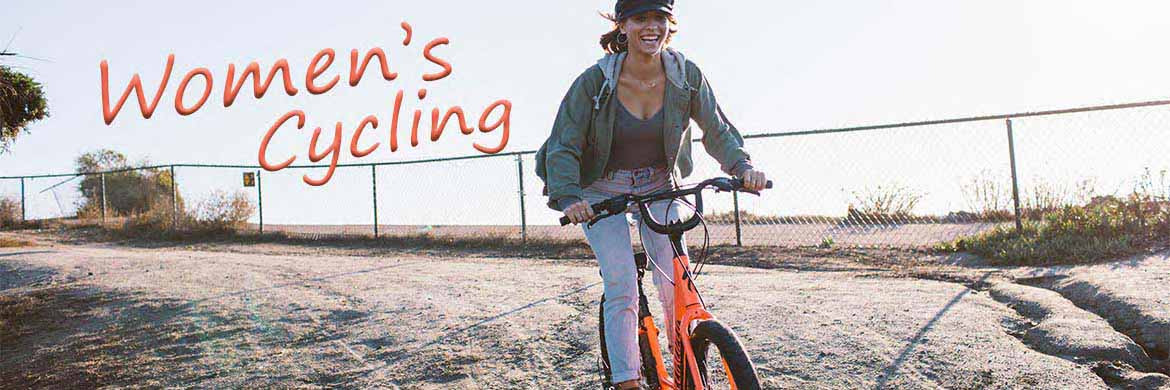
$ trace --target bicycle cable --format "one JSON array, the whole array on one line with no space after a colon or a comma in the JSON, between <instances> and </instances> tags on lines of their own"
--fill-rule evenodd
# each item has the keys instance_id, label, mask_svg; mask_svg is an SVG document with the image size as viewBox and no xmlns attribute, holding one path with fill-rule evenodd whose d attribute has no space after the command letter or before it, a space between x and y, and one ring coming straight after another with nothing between
<instances>
[{"instance_id":1,"label":"bicycle cable","mask_svg":"<svg viewBox=\"0 0 1170 390\"><path fill-rule=\"evenodd\" d=\"M704 265L708 257L710 238L709 228L703 216L698 213L695 206L684 198L672 198L667 206L666 213L666 219L668 223L670 219L669 214L674 202L679 201L684 205L696 213L704 229L704 238L699 257L697 258L695 267L691 272L692 276L692 280L696 280ZM675 284L673 277L662 270L658 263L649 252L653 251L648 250L641 229L639 229L639 240L644 250L649 261L654 264L654 268L660 273L673 285ZM670 244L675 259L681 256L671 242ZM639 222L640 227L644 224L643 220Z\"/></svg>"},{"instance_id":2,"label":"bicycle cable","mask_svg":"<svg viewBox=\"0 0 1170 390\"><path fill-rule=\"evenodd\" d=\"M702 214L697 211L693 204L684 201L683 204L692 210L697 216L704 230L704 239L699 256L696 260L695 265L691 272L692 274L692 280L696 280L702 271L703 267L708 257L708 252L710 239L709 228Z\"/></svg>"},{"instance_id":3,"label":"bicycle cable","mask_svg":"<svg viewBox=\"0 0 1170 390\"><path fill-rule=\"evenodd\" d=\"M667 273L659 266L659 262L651 255L652 250L648 250L645 240L642 233L642 229L645 225L645 222L640 219L644 216L639 215L639 222L638 220L639 228L638 235L640 243L647 258L649 263L652 263L655 269L659 273L673 286L675 283L673 279L673 275ZM669 218L670 208L675 199L672 198L671 203L667 205L666 217L669 222ZM675 258L679 256L672 243L667 243L670 245ZM648 211L651 209L648 206Z\"/></svg>"}]
</instances>

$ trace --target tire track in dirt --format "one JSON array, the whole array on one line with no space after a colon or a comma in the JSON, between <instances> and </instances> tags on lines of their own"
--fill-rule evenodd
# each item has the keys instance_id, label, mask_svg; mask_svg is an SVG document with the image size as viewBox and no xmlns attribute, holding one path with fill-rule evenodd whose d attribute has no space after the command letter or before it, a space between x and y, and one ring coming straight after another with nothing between
<instances>
[{"instance_id":1,"label":"tire track in dirt","mask_svg":"<svg viewBox=\"0 0 1170 390\"><path fill-rule=\"evenodd\" d=\"M996 271L987 271L977 281L969 274L927 273L913 274L914 278L942 281L961 284L972 290L987 292L996 301L1015 311L1024 320L1005 324L1003 329L1033 351L1086 365L1109 386L1115 388L1155 389L1170 388L1170 378L1166 375L1164 362L1151 357L1138 341L1120 329L1107 318L1083 307L1057 291L1033 286L1048 283L1053 278L1013 280Z\"/></svg>"},{"instance_id":2,"label":"tire track in dirt","mask_svg":"<svg viewBox=\"0 0 1170 390\"><path fill-rule=\"evenodd\" d=\"M1096 314L1106 319L1118 331L1133 339L1151 357L1165 362L1170 356L1170 324L1152 316L1135 305L1090 282L1074 279L1070 276L1059 275L1020 279L1019 283L1052 291L1061 295L1083 310ZM1164 366L1164 373L1170 375L1170 366Z\"/></svg>"}]
</instances>

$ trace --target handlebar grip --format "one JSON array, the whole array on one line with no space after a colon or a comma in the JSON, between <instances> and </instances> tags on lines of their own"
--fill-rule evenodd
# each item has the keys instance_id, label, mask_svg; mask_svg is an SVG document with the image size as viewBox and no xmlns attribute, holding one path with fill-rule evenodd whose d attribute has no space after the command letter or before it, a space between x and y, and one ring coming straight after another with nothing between
<instances>
[{"instance_id":1,"label":"handlebar grip","mask_svg":"<svg viewBox=\"0 0 1170 390\"><path fill-rule=\"evenodd\" d=\"M595 215L599 215L603 211L606 209L605 202L595 204L591 205L592 210ZM565 226L571 223L571 220L566 216L562 216L559 220L561 226Z\"/></svg>"},{"instance_id":2,"label":"handlebar grip","mask_svg":"<svg viewBox=\"0 0 1170 390\"><path fill-rule=\"evenodd\" d=\"M768 189L772 189L773 187L773 182L770 180L768 180L765 185L765 188Z\"/></svg>"}]
</instances>

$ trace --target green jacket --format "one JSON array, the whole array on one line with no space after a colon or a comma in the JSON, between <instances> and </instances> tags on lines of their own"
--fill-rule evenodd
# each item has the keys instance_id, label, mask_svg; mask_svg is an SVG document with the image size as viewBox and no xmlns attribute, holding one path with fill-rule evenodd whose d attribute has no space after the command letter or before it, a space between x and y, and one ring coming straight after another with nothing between
<instances>
[{"instance_id":1,"label":"green jacket","mask_svg":"<svg viewBox=\"0 0 1170 390\"><path fill-rule=\"evenodd\" d=\"M607 55L579 75L562 100L548 139L536 155L536 173L544 182L549 207L560 211L559 202L562 198L581 199L582 189L603 176L610 155L616 113L617 101L614 92L626 52ZM664 145L667 164L676 179L689 177L693 169L690 121L694 120L703 131L701 142L707 152L718 162L725 173L736 175L751 167L750 157L743 149L743 138L723 114L706 79L695 64L676 51L668 48L663 54L667 80L663 104L665 127Z\"/></svg>"}]
</instances>

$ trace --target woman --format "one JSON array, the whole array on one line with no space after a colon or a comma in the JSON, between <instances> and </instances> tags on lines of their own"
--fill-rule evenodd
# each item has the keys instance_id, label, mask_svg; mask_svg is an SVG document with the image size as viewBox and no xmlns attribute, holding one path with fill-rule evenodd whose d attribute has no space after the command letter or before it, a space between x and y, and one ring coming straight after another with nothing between
<instances>
[{"instance_id":1,"label":"woman","mask_svg":"<svg viewBox=\"0 0 1170 390\"><path fill-rule=\"evenodd\" d=\"M546 181L550 207L561 211L574 223L588 222L595 216L589 205L620 194L644 194L676 187L675 175L686 177L692 172L690 119L703 129L702 143L706 151L720 163L723 172L743 178L748 189L761 190L766 182L765 174L753 168L738 131L723 117L711 89L697 67L668 46L677 25L673 15L673 0L618 0L614 14L606 16L616 24L614 30L602 36L600 44L608 55L578 77L562 101L550 138L537 158L537 171ZM640 359L636 336L637 306L637 283L631 240L625 218L606 217L591 227L583 225L584 233L599 262L604 283L604 312L606 341L613 381L619 389L637 388L640 377ZM673 332L671 276L662 274L674 268L667 262L675 256L667 237L651 230L639 221L639 230L648 255L659 264L650 267L662 303L667 334ZM659 222L678 218L680 203L664 201L651 205L650 211Z\"/></svg>"}]
</instances>

